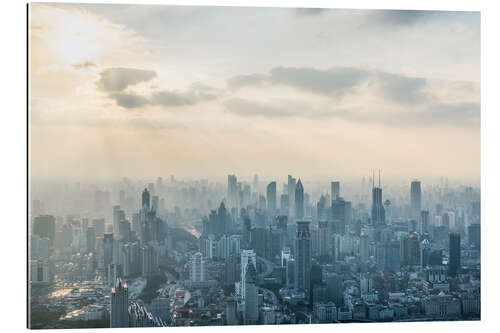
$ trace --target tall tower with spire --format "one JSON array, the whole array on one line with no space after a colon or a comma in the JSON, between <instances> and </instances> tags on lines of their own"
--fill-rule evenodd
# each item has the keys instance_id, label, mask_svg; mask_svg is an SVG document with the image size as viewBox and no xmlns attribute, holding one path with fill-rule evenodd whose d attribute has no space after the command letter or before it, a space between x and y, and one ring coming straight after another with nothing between
<instances>
[{"instance_id":1,"label":"tall tower with spire","mask_svg":"<svg viewBox=\"0 0 500 333\"><path fill-rule=\"evenodd\" d=\"M117 278L115 286L112 290L111 295L111 305L110 328L118 328L129 327L128 306L128 288L126 283L122 282L123 281Z\"/></svg>"},{"instance_id":2,"label":"tall tower with spire","mask_svg":"<svg viewBox=\"0 0 500 333\"><path fill-rule=\"evenodd\" d=\"M373 225L385 225L385 210L383 205L382 196L381 180L380 173L379 169L379 182L378 187L375 187L374 177L374 173L373 171L372 194L372 202L371 219Z\"/></svg>"},{"instance_id":3,"label":"tall tower with spire","mask_svg":"<svg viewBox=\"0 0 500 333\"><path fill-rule=\"evenodd\" d=\"M301 181L299 177L299 179L295 188L295 217L297 220L301 220L304 216L304 189Z\"/></svg>"}]
</instances>

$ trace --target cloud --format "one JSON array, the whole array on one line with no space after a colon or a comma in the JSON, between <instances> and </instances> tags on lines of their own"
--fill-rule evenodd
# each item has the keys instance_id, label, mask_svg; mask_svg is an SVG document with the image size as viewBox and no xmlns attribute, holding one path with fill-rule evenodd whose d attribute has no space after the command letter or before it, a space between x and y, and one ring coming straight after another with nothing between
<instances>
[{"instance_id":1,"label":"cloud","mask_svg":"<svg viewBox=\"0 0 500 333\"><path fill-rule=\"evenodd\" d=\"M291 86L315 93L338 97L348 92L354 87L358 85L366 79L369 74L366 70L344 67L337 67L325 70L320 70L304 67L300 68L288 67L275 67L270 72L270 82L277 84L282 84Z\"/></svg>"},{"instance_id":2,"label":"cloud","mask_svg":"<svg viewBox=\"0 0 500 333\"><path fill-rule=\"evenodd\" d=\"M215 99L219 96L219 91L212 87L203 84L199 82L197 82L190 85L187 90L183 92L175 91L163 90L157 91L152 93L151 101L153 105L170 106L176 106L193 105L200 102L207 101Z\"/></svg>"},{"instance_id":3,"label":"cloud","mask_svg":"<svg viewBox=\"0 0 500 333\"><path fill-rule=\"evenodd\" d=\"M316 94L325 96L338 98L352 92L363 83L368 82L378 87L378 93L394 102L406 104L411 103L419 103L430 100L430 96L423 91L427 85L427 80L421 78L383 72L350 67L336 67L324 70L305 67L298 68L294 67L276 67L270 70L269 74L256 74L242 75L231 77L227 82L229 89L235 90L251 86L261 86L264 82L276 85L285 85Z\"/></svg>"},{"instance_id":4,"label":"cloud","mask_svg":"<svg viewBox=\"0 0 500 333\"><path fill-rule=\"evenodd\" d=\"M434 16L438 12L434 11L414 10L373 10L372 13L372 17L375 22L385 25L400 26L408 26L413 25L419 22L425 21Z\"/></svg>"},{"instance_id":5,"label":"cloud","mask_svg":"<svg viewBox=\"0 0 500 333\"><path fill-rule=\"evenodd\" d=\"M114 93L109 96L116 100L115 101L118 105L123 107L126 108L134 108L141 107L145 105L150 104L150 101L146 98L142 96L131 93Z\"/></svg>"},{"instance_id":6,"label":"cloud","mask_svg":"<svg viewBox=\"0 0 500 333\"><path fill-rule=\"evenodd\" d=\"M421 103L425 101L429 101L433 98L422 90L427 86L427 80L423 78L403 76L403 75L380 72L374 75L374 78L383 96L397 103L410 104L414 104Z\"/></svg>"},{"instance_id":7,"label":"cloud","mask_svg":"<svg viewBox=\"0 0 500 333\"><path fill-rule=\"evenodd\" d=\"M189 105L194 105L198 103L215 99L220 95L219 90L199 82L195 82L189 86L187 90L183 91L158 90L153 92L149 95L141 95L131 92L114 92L109 94L110 98L114 99L119 106L130 109L150 105L174 107Z\"/></svg>"},{"instance_id":8,"label":"cloud","mask_svg":"<svg viewBox=\"0 0 500 333\"><path fill-rule=\"evenodd\" d=\"M157 76L155 71L144 70L129 68L109 68L104 70L100 74L100 78L97 84L98 88L104 91L113 92L117 92L125 90L128 86L137 84L141 82L146 82Z\"/></svg>"},{"instance_id":9,"label":"cloud","mask_svg":"<svg viewBox=\"0 0 500 333\"><path fill-rule=\"evenodd\" d=\"M236 90L247 86L256 86L262 84L267 78L267 76L263 74L250 74L248 75L240 75L229 78L227 81L228 88L232 90Z\"/></svg>"},{"instance_id":10,"label":"cloud","mask_svg":"<svg viewBox=\"0 0 500 333\"><path fill-rule=\"evenodd\" d=\"M369 108L337 108L333 107L317 108L298 101L271 101L263 102L239 98L231 98L224 103L226 110L234 114L244 117L263 117L271 119L296 117L314 119L335 118L352 122L397 127L455 126L472 128L480 125L480 104L471 102L463 103L435 103L410 109L402 108L390 112L382 111L375 111Z\"/></svg>"},{"instance_id":11,"label":"cloud","mask_svg":"<svg viewBox=\"0 0 500 333\"><path fill-rule=\"evenodd\" d=\"M90 61L85 61L85 62L73 64L71 66L75 69L86 69L94 67L96 67L98 66L94 63Z\"/></svg>"},{"instance_id":12,"label":"cloud","mask_svg":"<svg viewBox=\"0 0 500 333\"><path fill-rule=\"evenodd\" d=\"M328 10L327 8L297 8L293 9L295 14L298 16L316 16L321 14Z\"/></svg>"}]
</instances>

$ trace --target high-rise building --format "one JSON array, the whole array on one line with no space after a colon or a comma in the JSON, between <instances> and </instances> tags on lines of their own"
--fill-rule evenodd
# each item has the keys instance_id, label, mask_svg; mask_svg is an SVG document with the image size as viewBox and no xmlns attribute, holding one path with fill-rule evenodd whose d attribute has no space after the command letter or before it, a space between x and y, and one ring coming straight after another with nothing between
<instances>
[{"instance_id":1,"label":"high-rise building","mask_svg":"<svg viewBox=\"0 0 500 333\"><path fill-rule=\"evenodd\" d=\"M234 325L238 325L239 323L237 312L237 302L234 296L230 296L225 299L225 324L233 326Z\"/></svg>"},{"instance_id":2,"label":"high-rise building","mask_svg":"<svg viewBox=\"0 0 500 333\"><path fill-rule=\"evenodd\" d=\"M99 219L94 219L93 221L93 225L95 228L95 232L97 237L102 237L104 233L105 229L105 220L101 218Z\"/></svg>"},{"instance_id":3,"label":"high-rise building","mask_svg":"<svg viewBox=\"0 0 500 333\"><path fill-rule=\"evenodd\" d=\"M206 272L205 263L203 257L203 255L199 252L196 253L191 256L190 271L190 278L191 282L205 282L206 280Z\"/></svg>"},{"instance_id":4,"label":"high-rise building","mask_svg":"<svg viewBox=\"0 0 500 333\"><path fill-rule=\"evenodd\" d=\"M247 266L245 277L245 294L244 298L245 302L245 309L244 316L246 325L253 325L258 322L259 314L258 307L259 303L258 298L258 288L256 285L257 274L255 265L250 261Z\"/></svg>"},{"instance_id":5,"label":"high-rise building","mask_svg":"<svg viewBox=\"0 0 500 333\"><path fill-rule=\"evenodd\" d=\"M96 234L95 227L88 227L86 231L86 245L87 252L95 252L96 240Z\"/></svg>"},{"instance_id":6,"label":"high-rise building","mask_svg":"<svg viewBox=\"0 0 500 333\"><path fill-rule=\"evenodd\" d=\"M237 179L236 175L228 175L228 188L227 192L228 200L228 206L231 208L239 207L238 202L239 202L239 198Z\"/></svg>"},{"instance_id":7,"label":"high-rise building","mask_svg":"<svg viewBox=\"0 0 500 333\"><path fill-rule=\"evenodd\" d=\"M156 248L150 245L145 245L141 248L142 262L142 276L145 277L152 275L158 271L158 253Z\"/></svg>"},{"instance_id":8,"label":"high-rise building","mask_svg":"<svg viewBox=\"0 0 500 333\"><path fill-rule=\"evenodd\" d=\"M267 185L267 207L269 211L274 213L276 210L276 202L277 198L276 187L276 182L274 181Z\"/></svg>"},{"instance_id":9,"label":"high-rise building","mask_svg":"<svg viewBox=\"0 0 500 333\"><path fill-rule=\"evenodd\" d=\"M362 262L366 262L369 258L369 236L365 234L360 235L359 250L360 259Z\"/></svg>"},{"instance_id":10,"label":"high-rise building","mask_svg":"<svg viewBox=\"0 0 500 333\"><path fill-rule=\"evenodd\" d=\"M394 241L392 242L386 242L378 244L376 248L376 261L378 266L380 270L385 270L393 272L399 272L401 268L401 253L400 242Z\"/></svg>"},{"instance_id":11,"label":"high-rise building","mask_svg":"<svg viewBox=\"0 0 500 333\"><path fill-rule=\"evenodd\" d=\"M246 275L249 264L253 264L256 268L256 255L254 251L252 250L242 250L241 257L241 282L240 286L241 290L240 297L245 298L246 279Z\"/></svg>"},{"instance_id":12,"label":"high-rise building","mask_svg":"<svg viewBox=\"0 0 500 333\"><path fill-rule=\"evenodd\" d=\"M385 217L386 222L387 224L391 224L392 222L392 210L391 201L388 199L384 201Z\"/></svg>"},{"instance_id":13,"label":"high-rise building","mask_svg":"<svg viewBox=\"0 0 500 333\"><path fill-rule=\"evenodd\" d=\"M330 248L330 240L329 221L318 221L318 249L320 259L322 262L326 262L328 260Z\"/></svg>"},{"instance_id":14,"label":"high-rise building","mask_svg":"<svg viewBox=\"0 0 500 333\"><path fill-rule=\"evenodd\" d=\"M372 224L376 226L379 225L384 225L385 223L385 210L383 205L382 196L382 190L380 180L380 172L379 174L379 186L375 187L373 182L372 195L372 205L371 216Z\"/></svg>"},{"instance_id":15,"label":"high-rise building","mask_svg":"<svg viewBox=\"0 0 500 333\"><path fill-rule=\"evenodd\" d=\"M329 273L326 278L326 283L327 301L334 302L337 307L341 307L344 302L344 290L343 279L341 275L333 273Z\"/></svg>"},{"instance_id":16,"label":"high-rise building","mask_svg":"<svg viewBox=\"0 0 500 333\"><path fill-rule=\"evenodd\" d=\"M295 289L298 291L305 291L306 293L309 291L310 283L311 254L311 239L309 227L310 222L306 221L297 221L295 245L295 258L296 262L295 273Z\"/></svg>"},{"instance_id":17,"label":"high-rise building","mask_svg":"<svg viewBox=\"0 0 500 333\"><path fill-rule=\"evenodd\" d=\"M288 175L288 188L287 186L288 192L288 201L289 199L288 208L289 208L288 215L289 217L293 217L295 212L295 197L296 179L290 175Z\"/></svg>"},{"instance_id":18,"label":"high-rise building","mask_svg":"<svg viewBox=\"0 0 500 333\"><path fill-rule=\"evenodd\" d=\"M287 194L282 194L280 197L280 211L282 215L287 216L289 215L289 198Z\"/></svg>"},{"instance_id":19,"label":"high-rise building","mask_svg":"<svg viewBox=\"0 0 500 333\"><path fill-rule=\"evenodd\" d=\"M411 233L406 236L401 238L400 245L400 256L401 264L404 265L415 266L420 264L420 242L416 233Z\"/></svg>"},{"instance_id":20,"label":"high-rise building","mask_svg":"<svg viewBox=\"0 0 500 333\"><path fill-rule=\"evenodd\" d=\"M33 230L32 234L41 237L47 237L50 241L50 245L53 245L55 240L55 220L54 216L48 215L40 215L42 216L34 217Z\"/></svg>"},{"instance_id":21,"label":"high-rise building","mask_svg":"<svg viewBox=\"0 0 500 333\"><path fill-rule=\"evenodd\" d=\"M331 215L332 227L330 231L337 234L344 235L346 231L346 227L350 224L351 220L351 202L347 201L340 197L332 201L331 210Z\"/></svg>"},{"instance_id":22,"label":"high-rise building","mask_svg":"<svg viewBox=\"0 0 500 333\"><path fill-rule=\"evenodd\" d=\"M151 209L157 213L159 213L159 197L157 195L153 195L155 196L152 196L152 205Z\"/></svg>"},{"instance_id":23,"label":"high-rise building","mask_svg":"<svg viewBox=\"0 0 500 333\"><path fill-rule=\"evenodd\" d=\"M295 202L294 204L295 208L295 218L299 220L301 220L304 216L304 189L301 180L299 179L296 185L295 190L295 194L294 198Z\"/></svg>"},{"instance_id":24,"label":"high-rise building","mask_svg":"<svg viewBox=\"0 0 500 333\"><path fill-rule=\"evenodd\" d=\"M425 239L421 242L420 247L420 264L422 268L426 267L430 265L431 251L431 246L430 242L426 239Z\"/></svg>"},{"instance_id":25,"label":"high-rise building","mask_svg":"<svg viewBox=\"0 0 500 333\"><path fill-rule=\"evenodd\" d=\"M469 225L468 229L468 239L469 245L473 246L478 249L480 250L481 246L480 245L481 231L480 224L477 223Z\"/></svg>"},{"instance_id":26,"label":"high-rise building","mask_svg":"<svg viewBox=\"0 0 500 333\"><path fill-rule=\"evenodd\" d=\"M417 180L415 180L411 182L411 194L410 192L411 200L411 215L410 217L418 223L420 219L421 211L421 182Z\"/></svg>"},{"instance_id":27,"label":"high-rise building","mask_svg":"<svg viewBox=\"0 0 500 333\"><path fill-rule=\"evenodd\" d=\"M449 252L448 275L451 277L455 277L458 275L461 265L461 242L459 233L449 233Z\"/></svg>"},{"instance_id":28,"label":"high-rise building","mask_svg":"<svg viewBox=\"0 0 500 333\"><path fill-rule=\"evenodd\" d=\"M429 232L429 221L430 217L429 212L428 210L423 210L422 212L421 210L420 226L420 230L419 230L421 234L428 234Z\"/></svg>"},{"instance_id":29,"label":"high-rise building","mask_svg":"<svg viewBox=\"0 0 500 333\"><path fill-rule=\"evenodd\" d=\"M123 283L121 279L117 279L116 284L111 293L111 303L110 328L118 328L129 327L128 306L128 288L126 283Z\"/></svg>"},{"instance_id":30,"label":"high-rise building","mask_svg":"<svg viewBox=\"0 0 500 333\"><path fill-rule=\"evenodd\" d=\"M117 236L119 236L119 226L121 221L125 219L125 212L122 210L121 210L119 205L115 205L114 207L113 205L113 233Z\"/></svg>"},{"instance_id":31,"label":"high-rise building","mask_svg":"<svg viewBox=\"0 0 500 333\"><path fill-rule=\"evenodd\" d=\"M338 181L334 181L332 182L331 183L331 200L334 200L340 197L340 182Z\"/></svg>"},{"instance_id":32,"label":"high-rise building","mask_svg":"<svg viewBox=\"0 0 500 333\"><path fill-rule=\"evenodd\" d=\"M257 255L265 258L269 258L270 250L270 240L269 229L262 227L258 227L251 230L251 246L255 251Z\"/></svg>"},{"instance_id":33,"label":"high-rise building","mask_svg":"<svg viewBox=\"0 0 500 333\"><path fill-rule=\"evenodd\" d=\"M113 234L111 233L105 233L103 237L103 253L104 267L106 267L113 262L114 242Z\"/></svg>"},{"instance_id":34,"label":"high-rise building","mask_svg":"<svg viewBox=\"0 0 500 333\"><path fill-rule=\"evenodd\" d=\"M142 193L142 208L147 211L151 210L150 209L150 193L146 187Z\"/></svg>"},{"instance_id":35,"label":"high-rise building","mask_svg":"<svg viewBox=\"0 0 500 333\"><path fill-rule=\"evenodd\" d=\"M312 305L315 301L313 297L313 293L315 285L320 285L322 282L322 270L320 265L316 264L315 264L311 266L310 275L310 280L309 295L308 295L310 302Z\"/></svg>"}]
</instances>

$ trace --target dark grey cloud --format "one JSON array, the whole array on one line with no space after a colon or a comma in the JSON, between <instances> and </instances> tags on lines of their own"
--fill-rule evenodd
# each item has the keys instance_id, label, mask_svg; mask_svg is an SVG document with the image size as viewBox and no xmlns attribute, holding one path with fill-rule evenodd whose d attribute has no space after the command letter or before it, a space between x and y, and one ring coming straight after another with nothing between
<instances>
[{"instance_id":1,"label":"dark grey cloud","mask_svg":"<svg viewBox=\"0 0 500 333\"><path fill-rule=\"evenodd\" d=\"M219 96L219 91L214 88L198 82L190 85L188 89L184 92L164 90L157 91L152 93L151 101L153 105L172 106L194 105L200 102L207 101L215 99Z\"/></svg>"},{"instance_id":2,"label":"dark grey cloud","mask_svg":"<svg viewBox=\"0 0 500 333\"><path fill-rule=\"evenodd\" d=\"M85 61L85 62L73 64L71 66L75 69L87 69L92 67L96 67L98 66L94 63L90 61Z\"/></svg>"},{"instance_id":3,"label":"dark grey cloud","mask_svg":"<svg viewBox=\"0 0 500 333\"><path fill-rule=\"evenodd\" d=\"M100 73L100 78L97 84L98 88L104 91L113 92L117 92L122 91L129 86L148 81L156 77L156 71L145 70L130 68L107 68Z\"/></svg>"},{"instance_id":4,"label":"dark grey cloud","mask_svg":"<svg viewBox=\"0 0 500 333\"><path fill-rule=\"evenodd\" d=\"M320 15L328 10L327 8L294 8L293 10L296 15L299 16L315 16Z\"/></svg>"},{"instance_id":5,"label":"dark grey cloud","mask_svg":"<svg viewBox=\"0 0 500 333\"><path fill-rule=\"evenodd\" d=\"M270 82L277 84L282 84L291 86L315 93L339 97L344 94L351 91L351 89L363 82L368 77L369 72L361 69L342 67L337 67L325 70L321 70L303 67L302 68L286 67L275 67L270 72Z\"/></svg>"},{"instance_id":6,"label":"dark grey cloud","mask_svg":"<svg viewBox=\"0 0 500 333\"><path fill-rule=\"evenodd\" d=\"M412 25L419 22L425 21L433 17L438 12L434 11L414 10L374 10L372 15L375 21L382 24L386 25L401 26L407 26Z\"/></svg>"},{"instance_id":7,"label":"dark grey cloud","mask_svg":"<svg viewBox=\"0 0 500 333\"><path fill-rule=\"evenodd\" d=\"M150 104L150 101L146 98L142 96L130 93L114 93L109 96L111 97L115 100L118 105L123 107L126 108L134 108L141 107L145 105Z\"/></svg>"},{"instance_id":8,"label":"dark grey cloud","mask_svg":"<svg viewBox=\"0 0 500 333\"><path fill-rule=\"evenodd\" d=\"M390 28L405 27L409 27L424 23L431 22L441 24L452 22L460 22L475 28L479 27L480 16L480 12L452 11L440 11L418 10L369 10L367 17L367 22L371 28L378 26Z\"/></svg>"},{"instance_id":9,"label":"dark grey cloud","mask_svg":"<svg viewBox=\"0 0 500 333\"><path fill-rule=\"evenodd\" d=\"M397 103L410 104L416 104L430 101L433 97L423 91L427 85L427 79L416 77L410 77L402 75L380 72L373 75L380 89L383 96Z\"/></svg>"},{"instance_id":10,"label":"dark grey cloud","mask_svg":"<svg viewBox=\"0 0 500 333\"><path fill-rule=\"evenodd\" d=\"M426 79L417 77L412 77L396 74L366 70L365 69L346 67L336 67L324 70L305 67L300 68L288 67L277 67L270 70L269 74L254 74L234 76L227 81L228 87L234 90L249 86L258 86L265 82L272 84L283 85L289 86L306 91L325 96L338 98L353 91L363 83L368 82L377 87L380 94L384 97L394 102L403 104L428 102L432 97L425 93L425 89L427 85Z\"/></svg>"},{"instance_id":11,"label":"dark grey cloud","mask_svg":"<svg viewBox=\"0 0 500 333\"><path fill-rule=\"evenodd\" d=\"M136 108L148 105L171 106L171 107L189 105L193 105L198 103L215 99L220 96L219 90L199 82L197 82L190 85L186 91L181 91L159 90L155 91L149 96L145 96L134 93L122 92L114 92L110 93L109 97L115 100L118 105L127 108Z\"/></svg>"}]
</instances>

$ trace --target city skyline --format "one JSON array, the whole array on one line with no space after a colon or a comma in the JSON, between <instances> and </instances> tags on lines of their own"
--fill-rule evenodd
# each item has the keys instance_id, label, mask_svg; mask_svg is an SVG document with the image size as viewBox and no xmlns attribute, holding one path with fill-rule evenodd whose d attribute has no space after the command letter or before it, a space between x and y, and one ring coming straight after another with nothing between
<instances>
[{"instance_id":1,"label":"city skyline","mask_svg":"<svg viewBox=\"0 0 500 333\"><path fill-rule=\"evenodd\" d=\"M31 329L366 323L385 322L475 321L482 320L481 185L480 11L384 10L201 6L36 3L28 5L28 59L29 81L28 109L27 326Z\"/></svg>"},{"instance_id":2,"label":"city skyline","mask_svg":"<svg viewBox=\"0 0 500 333\"><path fill-rule=\"evenodd\" d=\"M30 170L32 178L103 179L117 176L146 177L160 174L164 169L186 178L199 177L202 164L204 177L214 177L222 174L255 172L276 176L282 171L319 179L333 174L341 178L360 178L369 173L370 167L380 169L398 180L409 175L420 179L446 177L478 184L480 176L479 12L398 11L272 8L53 4L32 4L31 9L31 47ZM432 161L432 168L422 168L428 161Z\"/></svg>"}]
</instances>

